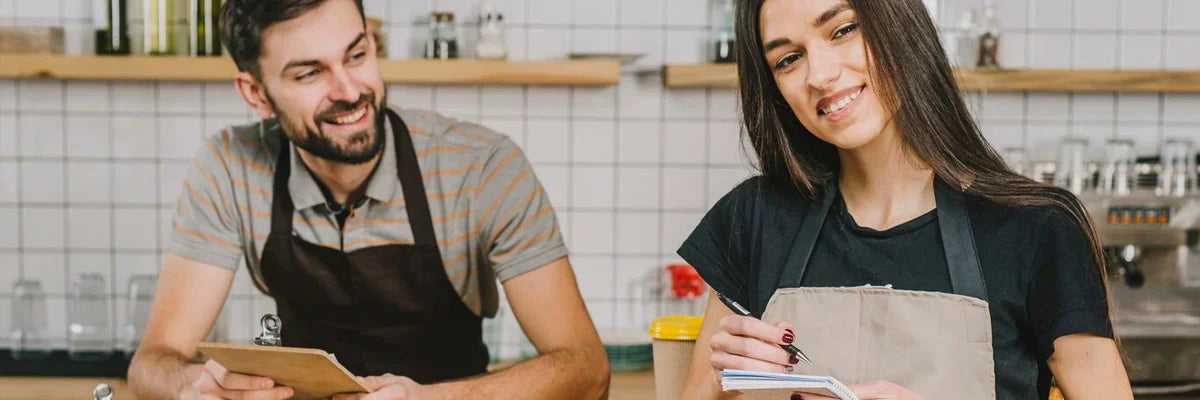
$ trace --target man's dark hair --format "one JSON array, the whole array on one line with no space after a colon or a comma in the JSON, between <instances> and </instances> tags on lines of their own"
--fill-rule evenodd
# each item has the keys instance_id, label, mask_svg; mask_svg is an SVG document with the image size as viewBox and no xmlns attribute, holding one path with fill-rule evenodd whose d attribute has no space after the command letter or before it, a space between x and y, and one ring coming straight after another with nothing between
<instances>
[{"instance_id":1,"label":"man's dark hair","mask_svg":"<svg viewBox=\"0 0 1200 400\"><path fill-rule=\"evenodd\" d=\"M262 33L272 25L296 18L321 5L328 0L225 0L219 20L221 39L223 44L233 59L240 71L248 72L261 81L261 71L259 60L262 50ZM362 0L353 0L359 11L365 27L365 18Z\"/></svg>"}]
</instances>

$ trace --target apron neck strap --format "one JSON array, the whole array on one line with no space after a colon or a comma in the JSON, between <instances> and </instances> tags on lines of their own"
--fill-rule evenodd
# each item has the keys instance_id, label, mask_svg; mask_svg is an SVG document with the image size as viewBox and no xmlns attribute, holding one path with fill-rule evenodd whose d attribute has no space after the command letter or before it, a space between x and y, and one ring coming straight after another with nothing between
<instances>
[{"instance_id":1,"label":"apron neck strap","mask_svg":"<svg viewBox=\"0 0 1200 400\"><path fill-rule=\"evenodd\" d=\"M414 241L418 245L436 246L437 244L430 211L421 171L409 130L398 114L389 108L385 108L394 133L394 143L397 160L398 176L402 187L406 210L414 237Z\"/></svg>"},{"instance_id":2,"label":"apron neck strap","mask_svg":"<svg viewBox=\"0 0 1200 400\"><path fill-rule=\"evenodd\" d=\"M935 177L934 182L937 207L938 224L954 293L977 298L987 301L987 294L966 207L964 193L954 189ZM825 188L819 199L809 209L802 223L801 228L794 238L788 255L782 265L764 267L763 279L778 279L774 282L760 282L760 290L757 301L763 311L776 288L791 288L800 286L824 222L837 194L838 186L834 179ZM769 268L778 268L778 272L772 273Z\"/></svg>"},{"instance_id":3,"label":"apron neck strap","mask_svg":"<svg viewBox=\"0 0 1200 400\"><path fill-rule=\"evenodd\" d=\"M973 297L988 301L986 287L974 240L973 233L966 205L964 193L935 178L935 196L937 203L938 223L952 286L955 294Z\"/></svg>"},{"instance_id":4,"label":"apron neck strap","mask_svg":"<svg viewBox=\"0 0 1200 400\"><path fill-rule=\"evenodd\" d=\"M405 205L416 245L436 245L436 239L421 172L409 131L406 125L394 111L389 108L384 108L392 128L394 140L392 140L396 154L398 175L405 200ZM295 211L288 184L291 162L291 147L285 139L277 160L275 173L273 179L272 220L271 234L280 234L291 235L294 211Z\"/></svg>"}]
</instances>

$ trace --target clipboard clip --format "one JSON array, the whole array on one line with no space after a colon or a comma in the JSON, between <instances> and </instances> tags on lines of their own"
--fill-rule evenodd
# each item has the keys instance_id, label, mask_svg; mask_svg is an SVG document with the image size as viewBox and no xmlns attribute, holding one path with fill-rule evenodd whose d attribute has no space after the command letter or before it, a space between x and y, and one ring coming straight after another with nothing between
<instances>
[{"instance_id":1,"label":"clipboard clip","mask_svg":"<svg viewBox=\"0 0 1200 400\"><path fill-rule=\"evenodd\" d=\"M262 333L253 340L256 345L267 346L281 346L281 336L282 322L275 314L266 314L260 319L260 324L262 328Z\"/></svg>"}]
</instances>

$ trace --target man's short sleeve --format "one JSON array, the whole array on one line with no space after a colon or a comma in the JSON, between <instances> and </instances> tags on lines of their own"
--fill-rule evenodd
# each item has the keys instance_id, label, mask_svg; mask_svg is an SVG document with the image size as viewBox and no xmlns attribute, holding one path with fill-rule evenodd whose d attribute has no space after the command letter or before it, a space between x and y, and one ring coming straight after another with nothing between
<instances>
[{"instance_id":1,"label":"man's short sleeve","mask_svg":"<svg viewBox=\"0 0 1200 400\"><path fill-rule=\"evenodd\" d=\"M236 269L244 254L240 224L233 210L230 174L224 156L212 141L220 138L216 137L210 139L194 158L189 172L182 185L183 190L179 195L168 246L169 251L184 258L229 269Z\"/></svg>"},{"instance_id":2,"label":"man's short sleeve","mask_svg":"<svg viewBox=\"0 0 1200 400\"><path fill-rule=\"evenodd\" d=\"M504 138L496 146L496 150L485 163L476 203L476 211L482 214L485 228L480 231L480 239L490 265L496 277L503 281L550 263L568 254L551 202L528 161L519 147L508 138Z\"/></svg>"}]
</instances>

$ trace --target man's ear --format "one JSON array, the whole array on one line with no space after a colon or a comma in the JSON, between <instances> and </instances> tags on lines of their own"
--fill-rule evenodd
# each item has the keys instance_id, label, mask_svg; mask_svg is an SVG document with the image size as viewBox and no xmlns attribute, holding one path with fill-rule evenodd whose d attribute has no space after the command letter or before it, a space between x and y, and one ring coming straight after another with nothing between
<instances>
[{"instance_id":1,"label":"man's ear","mask_svg":"<svg viewBox=\"0 0 1200 400\"><path fill-rule=\"evenodd\" d=\"M273 108L268 100L264 87L252 74L243 71L238 73L235 79L235 86L237 91L244 100L263 120L272 117L274 114Z\"/></svg>"}]
</instances>

